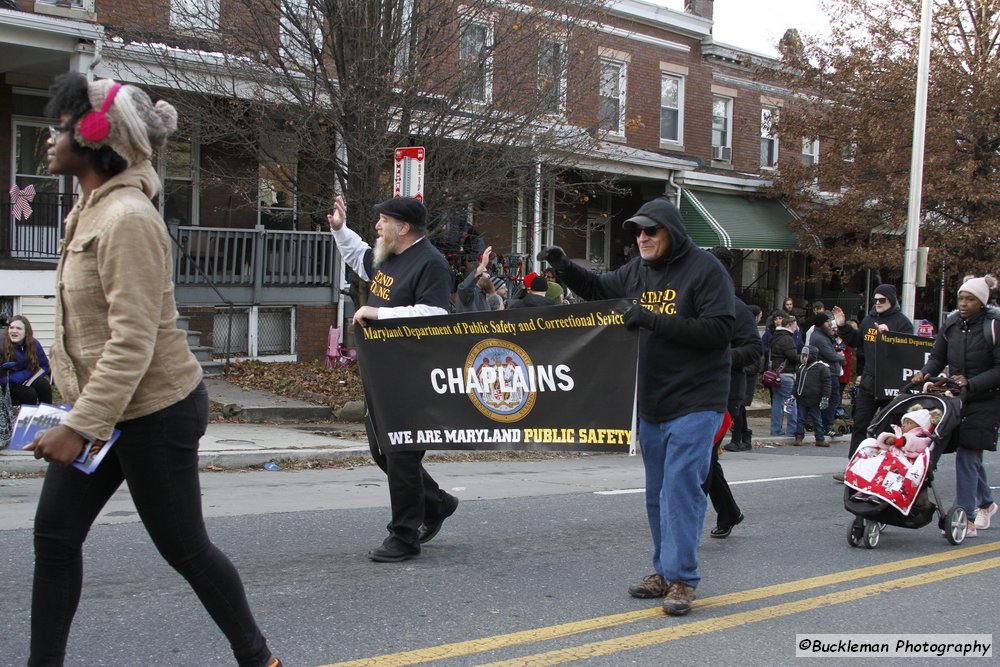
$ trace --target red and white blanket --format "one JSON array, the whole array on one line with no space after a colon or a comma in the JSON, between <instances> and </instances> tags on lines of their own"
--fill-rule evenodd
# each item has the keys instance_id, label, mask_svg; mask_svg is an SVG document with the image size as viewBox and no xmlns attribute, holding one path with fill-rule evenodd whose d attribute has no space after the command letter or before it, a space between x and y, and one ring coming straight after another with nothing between
<instances>
[{"instance_id":1,"label":"red and white blanket","mask_svg":"<svg viewBox=\"0 0 1000 667\"><path fill-rule=\"evenodd\" d=\"M931 447L912 458L908 458L898 448L882 449L863 442L852 458L845 472L845 485L885 501L901 512L904 516L908 515L928 473L930 465Z\"/></svg>"}]
</instances>

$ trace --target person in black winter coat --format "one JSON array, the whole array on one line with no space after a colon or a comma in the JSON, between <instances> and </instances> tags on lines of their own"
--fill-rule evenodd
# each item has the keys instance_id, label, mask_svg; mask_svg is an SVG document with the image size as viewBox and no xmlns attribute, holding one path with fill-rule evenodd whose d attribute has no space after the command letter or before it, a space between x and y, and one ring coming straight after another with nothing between
<instances>
[{"instance_id":1,"label":"person in black winter coat","mask_svg":"<svg viewBox=\"0 0 1000 667\"><path fill-rule=\"evenodd\" d=\"M861 441L867 437L867 429L878 407L889 401L874 395L875 372L874 363L877 334L881 332L913 333L913 322L901 312L895 287L889 284L881 284L874 290L873 307L856 330L848 324L843 311L838 307L833 308L839 333L844 341L856 349L857 394L854 400L852 416L853 426L848 458L852 457ZM834 476L842 481L842 472Z\"/></svg>"},{"instance_id":2,"label":"person in black winter coat","mask_svg":"<svg viewBox=\"0 0 1000 667\"><path fill-rule=\"evenodd\" d=\"M830 387L832 383L830 367L820 359L817 347L813 345L808 345L803 348L800 367L796 375L793 393L796 400L797 421L794 445L799 447L803 442L807 420L812 420L817 447L828 447L823 429L822 410L826 408L829 402Z\"/></svg>"},{"instance_id":3,"label":"person in black winter coat","mask_svg":"<svg viewBox=\"0 0 1000 667\"><path fill-rule=\"evenodd\" d=\"M776 328L770 342L770 368L776 371L780 369L781 383L772 390L772 402L770 436L784 436L783 427L787 413L787 432L793 432L796 425L796 416L794 410L788 413L784 412L784 406L792 394L795 374L799 361L799 352L796 346L794 335L798 330L797 320L791 314L782 318L782 324Z\"/></svg>"},{"instance_id":4,"label":"person in black winter coat","mask_svg":"<svg viewBox=\"0 0 1000 667\"><path fill-rule=\"evenodd\" d=\"M822 428L828 437L834 437L833 423L836 409L841 403L841 385L839 380L846 358L843 352L837 350L837 345L834 339L837 334L836 323L832 312L824 312L815 326L811 339L811 344L817 348L819 360L824 362L829 366L832 379L828 404L822 411L823 421Z\"/></svg>"},{"instance_id":5,"label":"person in black winter coat","mask_svg":"<svg viewBox=\"0 0 1000 667\"><path fill-rule=\"evenodd\" d=\"M956 505L964 507L969 517L967 536L976 536L978 529L988 529L991 515L997 512L997 505L993 500L982 461L983 451L996 451L998 431L1000 427L1000 308L988 306L990 290L996 289L997 281L990 275L981 278L968 277L958 290L958 309L950 314L939 331L929 359L920 372L914 375L913 381L919 383L947 368L951 380L963 388L965 397L960 426L951 434L950 447L956 447Z\"/></svg>"},{"instance_id":6,"label":"person in black winter coat","mask_svg":"<svg viewBox=\"0 0 1000 667\"><path fill-rule=\"evenodd\" d=\"M744 302L736 296L735 301L735 324L731 350L732 361L728 409L733 425L732 441L725 447L729 451L750 451L751 444L743 445L742 431L737 432L741 420L740 413L744 413L742 421L745 425L745 394L747 388L745 368L758 366L762 353L762 347L754 316ZM717 515L717 523L710 533L713 538L727 538L734 527L743 521L744 517L725 478L719 459L717 446L713 446L710 473L704 485ZM710 251L722 264L727 271L731 271L734 261L731 251L724 247L714 247Z\"/></svg>"}]
</instances>

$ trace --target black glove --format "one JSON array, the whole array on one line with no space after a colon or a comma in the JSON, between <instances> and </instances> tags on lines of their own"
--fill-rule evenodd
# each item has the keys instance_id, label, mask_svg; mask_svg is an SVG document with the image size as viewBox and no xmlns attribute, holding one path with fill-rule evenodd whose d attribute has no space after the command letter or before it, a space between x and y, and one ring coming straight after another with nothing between
<instances>
[{"instance_id":1,"label":"black glove","mask_svg":"<svg viewBox=\"0 0 1000 667\"><path fill-rule=\"evenodd\" d=\"M624 314L624 324L627 329L632 330L639 328L653 329L656 317L651 311L638 304L633 304Z\"/></svg>"},{"instance_id":2,"label":"black glove","mask_svg":"<svg viewBox=\"0 0 1000 667\"><path fill-rule=\"evenodd\" d=\"M558 246L547 246L537 254L536 259L540 261L545 261L557 271L561 271L569 266L570 261L562 248Z\"/></svg>"}]
</instances>

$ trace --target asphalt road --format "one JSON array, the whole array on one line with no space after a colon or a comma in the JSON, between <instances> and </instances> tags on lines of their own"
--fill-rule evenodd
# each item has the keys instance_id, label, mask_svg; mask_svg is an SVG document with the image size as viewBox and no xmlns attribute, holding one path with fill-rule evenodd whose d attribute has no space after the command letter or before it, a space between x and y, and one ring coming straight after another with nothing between
<instances>
[{"instance_id":1,"label":"asphalt road","mask_svg":"<svg viewBox=\"0 0 1000 667\"><path fill-rule=\"evenodd\" d=\"M386 483L377 468L290 472L215 473L202 475L210 534L241 570L254 609L274 651L288 667L349 664L386 665L775 665L796 664L796 636L829 633L988 634L996 627L995 592L1000 586L1000 524L957 547L948 544L933 524L917 531L890 527L875 550L849 547L845 537L850 518L830 474L844 464L845 445L829 449L779 448L725 456L724 464L747 519L727 540L707 539L715 518L710 508L701 553L702 584L694 611L683 619L663 616L656 601L632 600L625 588L649 572L649 537L643 507L641 461L619 456L596 456L516 463L435 463L429 467L441 484L463 499L458 511L418 559L399 564L372 564L364 554L380 542L388 513ZM118 494L92 531L85 549L85 588L70 643L68 666L232 665L227 645L183 581L158 558L124 493ZM0 609L5 622L0 638L0 665L24 665L27 642L32 557L30 520L39 480L0 481L0 561L6 574L0 585ZM938 488L948 505L953 495L952 458L944 458ZM851 664L912 664L912 659L856 658ZM990 453L987 469L996 483L1000 457Z\"/></svg>"}]
</instances>

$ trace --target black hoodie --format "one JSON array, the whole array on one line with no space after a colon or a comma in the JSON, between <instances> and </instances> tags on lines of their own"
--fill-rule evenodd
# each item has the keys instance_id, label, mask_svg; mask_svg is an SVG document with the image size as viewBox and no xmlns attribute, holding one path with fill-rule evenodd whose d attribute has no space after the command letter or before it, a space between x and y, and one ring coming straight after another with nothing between
<instances>
[{"instance_id":1,"label":"black hoodie","mask_svg":"<svg viewBox=\"0 0 1000 667\"><path fill-rule=\"evenodd\" d=\"M558 273L569 288L587 300L618 298L641 298L641 304L656 315L653 330L640 329L639 348L638 412L645 421L662 422L698 411L726 412L730 375L730 349L734 326L734 296L728 274L715 257L694 245L675 206L663 198L645 203L636 213L653 219L667 229L671 244L665 256L651 263L637 257L613 272L596 275L573 263Z\"/></svg>"},{"instance_id":2,"label":"black hoodie","mask_svg":"<svg viewBox=\"0 0 1000 667\"><path fill-rule=\"evenodd\" d=\"M856 374L873 382L875 371L875 354L876 336L879 324L885 324L891 332L913 334L913 325L910 319L901 311L897 302L883 314L879 314L874 307L861 323L858 329L854 329L848 324L838 329L843 341L857 349L856 358ZM866 358L873 362L866 364Z\"/></svg>"}]
</instances>

